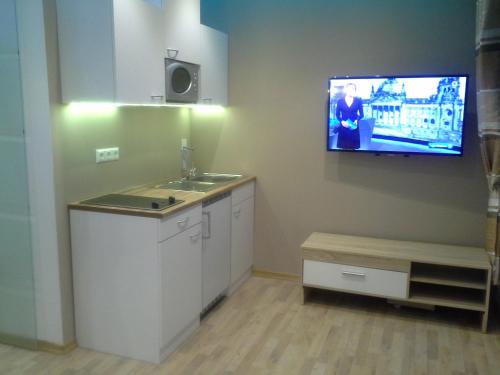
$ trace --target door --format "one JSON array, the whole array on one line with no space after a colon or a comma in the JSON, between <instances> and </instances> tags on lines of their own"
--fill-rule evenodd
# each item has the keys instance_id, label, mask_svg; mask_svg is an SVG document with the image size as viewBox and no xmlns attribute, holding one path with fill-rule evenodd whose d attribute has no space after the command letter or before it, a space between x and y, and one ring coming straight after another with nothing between
<instances>
[{"instance_id":1,"label":"door","mask_svg":"<svg viewBox=\"0 0 500 375\"><path fill-rule=\"evenodd\" d=\"M164 9L161 3L156 4L140 0L120 0L114 2L114 26L116 73L116 101L123 103L148 104L160 104L165 102L165 79L164 60L166 53L164 46Z\"/></svg>"},{"instance_id":2,"label":"door","mask_svg":"<svg viewBox=\"0 0 500 375\"><path fill-rule=\"evenodd\" d=\"M23 100L21 87L20 62L16 15L16 0L0 1L0 83L0 161L0 305L0 342L31 348L36 348L35 300L34 294L33 262L29 203L29 192L26 153L26 144L24 135Z\"/></svg>"},{"instance_id":3,"label":"door","mask_svg":"<svg viewBox=\"0 0 500 375\"><path fill-rule=\"evenodd\" d=\"M203 208L203 302L203 309L205 309L212 301L229 287L230 277L230 229L231 223L230 219L231 201L230 195L211 204Z\"/></svg>"},{"instance_id":4,"label":"door","mask_svg":"<svg viewBox=\"0 0 500 375\"><path fill-rule=\"evenodd\" d=\"M202 298L201 287L202 261L201 257L202 245L202 229L200 223L159 244L160 245L162 309L162 348L169 344L177 335L198 317L201 311L201 302Z\"/></svg>"},{"instance_id":5,"label":"door","mask_svg":"<svg viewBox=\"0 0 500 375\"><path fill-rule=\"evenodd\" d=\"M254 198L252 197L232 207L231 222L231 285L238 281L252 266L253 262L254 232Z\"/></svg>"},{"instance_id":6,"label":"door","mask_svg":"<svg viewBox=\"0 0 500 375\"><path fill-rule=\"evenodd\" d=\"M163 50L167 51L167 57L196 64L200 64L200 0L169 0L165 2L165 44Z\"/></svg>"},{"instance_id":7,"label":"door","mask_svg":"<svg viewBox=\"0 0 500 375\"><path fill-rule=\"evenodd\" d=\"M228 35L204 25L200 25L200 37L201 41L200 45L201 55L201 71L200 76L201 82L200 86L201 90L200 100L200 104L214 104L223 106L227 105L228 79Z\"/></svg>"}]
</instances>

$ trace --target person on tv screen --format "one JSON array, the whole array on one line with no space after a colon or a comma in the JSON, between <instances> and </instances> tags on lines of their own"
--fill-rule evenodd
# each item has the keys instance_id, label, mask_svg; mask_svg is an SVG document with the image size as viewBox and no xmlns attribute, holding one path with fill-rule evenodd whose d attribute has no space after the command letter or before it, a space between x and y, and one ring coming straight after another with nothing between
<instances>
[{"instance_id":1,"label":"person on tv screen","mask_svg":"<svg viewBox=\"0 0 500 375\"><path fill-rule=\"evenodd\" d=\"M360 149L360 135L358 123L360 119L364 117L362 99L355 96L356 92L356 85L353 83L348 83L344 89L345 97L338 100L336 108L336 117L340 124L338 131L337 148L346 149Z\"/></svg>"}]
</instances>

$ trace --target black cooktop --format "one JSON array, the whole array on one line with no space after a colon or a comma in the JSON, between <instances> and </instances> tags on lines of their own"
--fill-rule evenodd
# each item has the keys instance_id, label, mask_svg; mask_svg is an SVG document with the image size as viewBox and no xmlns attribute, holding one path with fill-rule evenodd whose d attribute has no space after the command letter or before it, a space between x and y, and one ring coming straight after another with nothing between
<instances>
[{"instance_id":1,"label":"black cooktop","mask_svg":"<svg viewBox=\"0 0 500 375\"><path fill-rule=\"evenodd\" d=\"M119 194L110 194L80 202L83 204L129 208L136 209L158 211L171 207L184 202L185 201L176 199L172 196L167 199Z\"/></svg>"}]
</instances>

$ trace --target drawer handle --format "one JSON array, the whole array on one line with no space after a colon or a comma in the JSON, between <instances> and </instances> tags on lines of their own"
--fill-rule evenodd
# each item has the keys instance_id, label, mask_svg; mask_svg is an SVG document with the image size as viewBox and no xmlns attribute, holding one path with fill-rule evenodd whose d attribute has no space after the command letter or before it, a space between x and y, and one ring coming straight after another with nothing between
<instances>
[{"instance_id":1,"label":"drawer handle","mask_svg":"<svg viewBox=\"0 0 500 375\"><path fill-rule=\"evenodd\" d=\"M198 234L192 235L191 234L190 239L194 242L198 241L200 237L201 233L201 232L196 233Z\"/></svg>"},{"instance_id":2,"label":"drawer handle","mask_svg":"<svg viewBox=\"0 0 500 375\"><path fill-rule=\"evenodd\" d=\"M182 228L186 227L187 224L189 219L187 216L185 219L178 221L177 222L178 226Z\"/></svg>"},{"instance_id":3,"label":"drawer handle","mask_svg":"<svg viewBox=\"0 0 500 375\"><path fill-rule=\"evenodd\" d=\"M348 271L342 271L342 275L348 276L352 276L365 278L366 276L366 274L364 273Z\"/></svg>"}]
</instances>

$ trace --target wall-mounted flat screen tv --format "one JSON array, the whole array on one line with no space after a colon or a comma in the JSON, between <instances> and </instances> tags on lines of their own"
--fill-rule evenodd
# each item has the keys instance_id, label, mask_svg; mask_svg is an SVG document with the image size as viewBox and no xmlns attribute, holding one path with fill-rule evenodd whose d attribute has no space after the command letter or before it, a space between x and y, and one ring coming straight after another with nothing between
<instances>
[{"instance_id":1,"label":"wall-mounted flat screen tv","mask_svg":"<svg viewBox=\"0 0 500 375\"><path fill-rule=\"evenodd\" d=\"M383 76L361 77L334 77L329 80L329 95L327 137L327 151L351 151L380 153L459 155L463 154L463 141L464 119L468 79L467 75L433 75L431 76Z\"/></svg>"}]
</instances>

